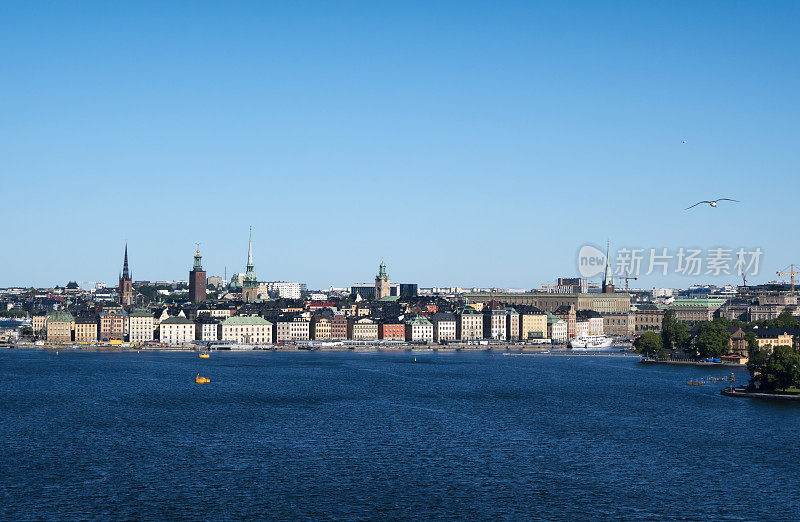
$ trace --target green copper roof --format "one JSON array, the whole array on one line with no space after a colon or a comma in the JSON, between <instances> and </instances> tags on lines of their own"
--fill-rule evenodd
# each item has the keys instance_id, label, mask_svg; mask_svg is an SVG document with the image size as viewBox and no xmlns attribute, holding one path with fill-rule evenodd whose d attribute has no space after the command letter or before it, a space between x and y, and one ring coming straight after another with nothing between
<instances>
[{"instance_id":1,"label":"green copper roof","mask_svg":"<svg viewBox=\"0 0 800 522\"><path fill-rule=\"evenodd\" d=\"M256 317L242 316L234 316L225 319L221 324L224 326L241 325L272 325L272 323L268 321L261 317L255 316Z\"/></svg>"},{"instance_id":2,"label":"green copper roof","mask_svg":"<svg viewBox=\"0 0 800 522\"><path fill-rule=\"evenodd\" d=\"M74 322L74 317L69 312L63 311L55 311L47 314L47 322Z\"/></svg>"}]
</instances>

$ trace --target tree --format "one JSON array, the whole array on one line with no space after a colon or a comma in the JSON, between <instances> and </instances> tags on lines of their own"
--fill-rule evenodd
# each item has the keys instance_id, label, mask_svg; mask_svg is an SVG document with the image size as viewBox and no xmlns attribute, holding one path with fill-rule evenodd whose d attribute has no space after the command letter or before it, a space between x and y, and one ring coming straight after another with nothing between
<instances>
[{"instance_id":1,"label":"tree","mask_svg":"<svg viewBox=\"0 0 800 522\"><path fill-rule=\"evenodd\" d=\"M645 332L638 337L634 342L633 345L637 353L650 357L656 356L662 349L663 345L661 336L654 332Z\"/></svg>"},{"instance_id":2,"label":"tree","mask_svg":"<svg viewBox=\"0 0 800 522\"><path fill-rule=\"evenodd\" d=\"M800 355L794 352L790 346L776 346L764 365L762 371L761 380L762 384L765 388L770 390L778 388L785 390L790 387L800 384Z\"/></svg>"},{"instance_id":3,"label":"tree","mask_svg":"<svg viewBox=\"0 0 800 522\"><path fill-rule=\"evenodd\" d=\"M694 340L694 346L700 358L715 357L727 354L730 349L730 335L722 322L701 322L698 328L698 333Z\"/></svg>"},{"instance_id":4,"label":"tree","mask_svg":"<svg viewBox=\"0 0 800 522\"><path fill-rule=\"evenodd\" d=\"M690 338L687 325L678 321L674 310L667 310L662 320L662 326L661 335L663 348L669 350L686 349Z\"/></svg>"},{"instance_id":5,"label":"tree","mask_svg":"<svg viewBox=\"0 0 800 522\"><path fill-rule=\"evenodd\" d=\"M754 347L750 343L750 339L748 339L748 357L747 368L751 376L749 387L751 389L759 388L761 385L761 377L763 373L765 365L769 357L769 352L767 348L761 348L756 341ZM753 341L755 338L753 334Z\"/></svg>"}]
</instances>

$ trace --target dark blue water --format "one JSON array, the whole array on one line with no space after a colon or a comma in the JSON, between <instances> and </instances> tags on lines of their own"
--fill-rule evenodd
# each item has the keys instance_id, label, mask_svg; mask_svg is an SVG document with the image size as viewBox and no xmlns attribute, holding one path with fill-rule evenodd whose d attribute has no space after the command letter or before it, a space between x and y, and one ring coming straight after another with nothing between
<instances>
[{"instance_id":1,"label":"dark blue water","mask_svg":"<svg viewBox=\"0 0 800 522\"><path fill-rule=\"evenodd\" d=\"M0 519L105 518L426 518L439 516L478 519L568 518L797 519L800 514L800 407L721 397L718 385L686 387L686 378L729 374L722 370L639 366L634 359L536 356L504 357L484 354L218 353L203 361L193 354L77 353L0 350ZM194 384L198 372L213 379L209 385Z\"/></svg>"}]
</instances>

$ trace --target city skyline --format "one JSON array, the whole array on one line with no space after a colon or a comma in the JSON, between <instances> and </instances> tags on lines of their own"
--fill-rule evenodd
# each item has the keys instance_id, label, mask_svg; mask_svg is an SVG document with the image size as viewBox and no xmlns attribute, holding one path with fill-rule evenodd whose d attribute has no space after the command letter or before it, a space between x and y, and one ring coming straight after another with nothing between
<instances>
[{"instance_id":1,"label":"city skyline","mask_svg":"<svg viewBox=\"0 0 800 522\"><path fill-rule=\"evenodd\" d=\"M68 279L114 281L121 244L135 245L136 271L144 279L179 277L194 241L203 241L208 273L241 271L242 231L253 224L260 277L307 281L310 287L348 283L371 275L376 259L386 258L399 278L427 285L534 287L577 272L575 253L584 244L650 248L761 248L765 253L759 283L778 278L773 273L800 259L800 248L777 231L793 201L800 78L792 64L799 49L793 22L800 7L793 3L666 6L638 4L617 8L586 3L569 8L512 3L496 4L429 4L317 6L211 6L191 12L178 6L124 5L82 10L66 5L5 4L2 9L0 40L5 49L0 154L5 196L0 216L12 249L0 259L0 286L64 284ZM709 280L674 277L639 280L641 286L681 286ZM696 201L721 197L742 201L725 207L684 209ZM77 229L90 235L77 243ZM738 276L715 282L736 284Z\"/></svg>"}]
</instances>

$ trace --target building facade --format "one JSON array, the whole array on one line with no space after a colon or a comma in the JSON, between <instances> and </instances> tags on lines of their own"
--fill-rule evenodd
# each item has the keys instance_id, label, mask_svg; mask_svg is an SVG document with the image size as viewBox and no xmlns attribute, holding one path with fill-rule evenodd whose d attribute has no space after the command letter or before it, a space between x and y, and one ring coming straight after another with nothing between
<instances>
[{"instance_id":1,"label":"building facade","mask_svg":"<svg viewBox=\"0 0 800 522\"><path fill-rule=\"evenodd\" d=\"M153 315L146 311L140 310L136 310L127 315L128 326L127 330L128 334L128 340L133 343L140 343L154 340L155 336L155 320Z\"/></svg>"},{"instance_id":2,"label":"building facade","mask_svg":"<svg viewBox=\"0 0 800 522\"><path fill-rule=\"evenodd\" d=\"M177 316L168 318L160 322L160 343L167 345L180 345L193 342L195 339L195 324L191 321L184 317Z\"/></svg>"},{"instance_id":3,"label":"building facade","mask_svg":"<svg viewBox=\"0 0 800 522\"><path fill-rule=\"evenodd\" d=\"M220 323L220 340L240 344L257 344L261 345L272 344L273 340L273 324L261 317L255 316L242 317L241 315L227 318Z\"/></svg>"},{"instance_id":4,"label":"building facade","mask_svg":"<svg viewBox=\"0 0 800 522\"><path fill-rule=\"evenodd\" d=\"M457 338L457 321L455 315L451 313L443 313L437 313L432 316L433 327L433 341L439 343L451 341L455 341Z\"/></svg>"},{"instance_id":5,"label":"building facade","mask_svg":"<svg viewBox=\"0 0 800 522\"><path fill-rule=\"evenodd\" d=\"M56 311L47 315L46 322L46 337L49 343L71 343L75 324L75 319L71 314L65 311Z\"/></svg>"}]
</instances>

